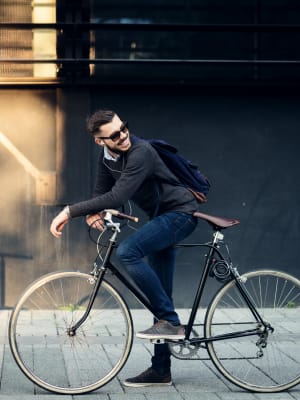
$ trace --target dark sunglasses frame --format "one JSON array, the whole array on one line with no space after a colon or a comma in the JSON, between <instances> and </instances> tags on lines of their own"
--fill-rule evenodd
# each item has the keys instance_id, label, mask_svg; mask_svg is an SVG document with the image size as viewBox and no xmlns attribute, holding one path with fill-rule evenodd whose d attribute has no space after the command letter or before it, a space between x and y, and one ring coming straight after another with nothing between
<instances>
[{"instance_id":1,"label":"dark sunglasses frame","mask_svg":"<svg viewBox=\"0 0 300 400\"><path fill-rule=\"evenodd\" d=\"M112 140L114 142L118 141L120 139L121 133L123 133L127 131L128 129L128 122L126 121L124 121L121 126L120 129L120 130L114 132L109 136L104 137L102 136L96 136L96 138L99 138L105 140Z\"/></svg>"}]
</instances>

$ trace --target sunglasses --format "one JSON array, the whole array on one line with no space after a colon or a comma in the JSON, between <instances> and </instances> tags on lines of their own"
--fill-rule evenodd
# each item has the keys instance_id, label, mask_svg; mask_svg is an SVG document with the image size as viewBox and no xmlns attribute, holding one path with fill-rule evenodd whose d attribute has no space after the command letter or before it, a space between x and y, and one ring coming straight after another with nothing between
<instances>
[{"instance_id":1,"label":"sunglasses","mask_svg":"<svg viewBox=\"0 0 300 400\"><path fill-rule=\"evenodd\" d=\"M126 122L123 122L120 128L120 130L114 132L109 136L104 137L102 136L95 136L98 138L105 140L113 140L111 141L116 142L120 139L121 133L126 133L128 130L128 122L124 121Z\"/></svg>"}]
</instances>

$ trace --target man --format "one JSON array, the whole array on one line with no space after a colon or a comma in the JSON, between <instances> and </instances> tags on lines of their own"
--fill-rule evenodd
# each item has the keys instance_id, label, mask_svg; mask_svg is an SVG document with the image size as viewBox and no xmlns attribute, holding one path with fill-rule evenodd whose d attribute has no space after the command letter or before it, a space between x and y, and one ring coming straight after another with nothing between
<instances>
[{"instance_id":1,"label":"man","mask_svg":"<svg viewBox=\"0 0 300 400\"><path fill-rule=\"evenodd\" d=\"M122 121L114 111L106 110L98 110L88 120L87 125L88 131L93 137L96 144L101 146L94 197L90 199L66 207L53 219L50 230L55 237L60 237L64 226L71 218L86 216L86 223L102 231L104 222L99 217L105 208L119 208L130 199L140 207L149 216L149 222L120 243L117 249L117 256L121 264L149 299L154 309L157 319L152 327L144 331L137 333L138 337L148 339L184 339L184 329L180 322L172 301L172 287L175 262L175 252L174 245L187 237L195 229L197 222L193 214L197 209L197 202L189 191L176 183L177 179L164 164L152 146L145 141L130 136L127 123ZM167 344L155 344L152 366L138 376L125 380L124 385L132 386L172 385L170 354ZM147 256L148 262L143 259Z\"/></svg>"}]
</instances>

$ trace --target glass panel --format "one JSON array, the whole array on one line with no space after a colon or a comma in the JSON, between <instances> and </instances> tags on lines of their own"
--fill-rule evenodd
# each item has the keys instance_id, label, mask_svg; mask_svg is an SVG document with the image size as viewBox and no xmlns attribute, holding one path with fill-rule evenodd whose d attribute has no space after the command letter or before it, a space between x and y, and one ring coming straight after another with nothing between
<instances>
[{"instance_id":1,"label":"glass panel","mask_svg":"<svg viewBox=\"0 0 300 400\"><path fill-rule=\"evenodd\" d=\"M4 60L12 59L19 61L9 63L3 61L0 65L0 77L13 77L17 78L28 77L56 77L56 68L54 64L42 64L22 63L22 59L30 60L34 58L39 59L56 59L56 32L52 29L21 29L17 26L14 28L0 28L0 57ZM5 23L48 23L55 22L56 7L55 0L17 0L13 1L7 0L0 1L0 22Z\"/></svg>"},{"instance_id":2,"label":"glass panel","mask_svg":"<svg viewBox=\"0 0 300 400\"><path fill-rule=\"evenodd\" d=\"M92 0L92 17L94 22L101 22L142 23L238 23L253 23L256 0L212 0L137 0L133 1L111 0Z\"/></svg>"},{"instance_id":3,"label":"glass panel","mask_svg":"<svg viewBox=\"0 0 300 400\"><path fill-rule=\"evenodd\" d=\"M32 32L15 29L0 29L0 57L4 59L13 58L11 59L24 58L32 58L33 54L31 45L32 41ZM4 0L0 2L0 22L32 23L31 0L22 0L16 1ZM0 76L14 76L18 77L27 76L32 76L33 67L29 64L14 64L0 63Z\"/></svg>"}]
</instances>

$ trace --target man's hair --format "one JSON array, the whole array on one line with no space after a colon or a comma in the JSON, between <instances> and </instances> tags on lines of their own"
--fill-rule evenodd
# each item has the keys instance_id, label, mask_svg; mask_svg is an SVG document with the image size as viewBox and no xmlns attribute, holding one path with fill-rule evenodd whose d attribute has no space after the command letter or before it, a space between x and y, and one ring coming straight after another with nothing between
<instances>
[{"instance_id":1,"label":"man's hair","mask_svg":"<svg viewBox=\"0 0 300 400\"><path fill-rule=\"evenodd\" d=\"M114 111L110 110L100 109L87 118L87 130L89 134L93 136L97 133L99 132L99 128L103 125L108 123L111 122L116 113Z\"/></svg>"}]
</instances>

